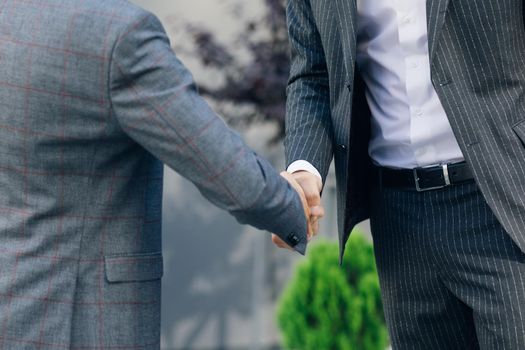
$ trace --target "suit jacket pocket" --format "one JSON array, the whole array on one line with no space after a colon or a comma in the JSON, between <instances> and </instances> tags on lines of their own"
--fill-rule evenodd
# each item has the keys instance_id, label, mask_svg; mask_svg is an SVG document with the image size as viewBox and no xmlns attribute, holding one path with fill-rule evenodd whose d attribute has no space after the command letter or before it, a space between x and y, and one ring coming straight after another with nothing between
<instances>
[{"instance_id":1,"label":"suit jacket pocket","mask_svg":"<svg viewBox=\"0 0 525 350\"><path fill-rule=\"evenodd\" d=\"M153 253L139 254L127 254L111 255L105 256L105 272L107 281L112 283L127 282L137 282L159 280L163 274L163 262L162 253L158 252Z\"/></svg>"}]
</instances>

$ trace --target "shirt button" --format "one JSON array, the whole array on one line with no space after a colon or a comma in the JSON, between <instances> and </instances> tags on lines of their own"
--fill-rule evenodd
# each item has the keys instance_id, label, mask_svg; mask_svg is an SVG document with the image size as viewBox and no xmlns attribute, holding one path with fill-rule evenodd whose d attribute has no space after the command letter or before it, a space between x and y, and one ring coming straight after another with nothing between
<instances>
[{"instance_id":1,"label":"shirt button","mask_svg":"<svg viewBox=\"0 0 525 350\"><path fill-rule=\"evenodd\" d=\"M420 64L419 61L415 61L411 63L411 66L414 70L415 69L419 68Z\"/></svg>"},{"instance_id":2,"label":"shirt button","mask_svg":"<svg viewBox=\"0 0 525 350\"><path fill-rule=\"evenodd\" d=\"M415 115L418 117L422 117L423 115L423 111L420 109L416 109L415 111Z\"/></svg>"},{"instance_id":3,"label":"shirt button","mask_svg":"<svg viewBox=\"0 0 525 350\"><path fill-rule=\"evenodd\" d=\"M413 22L414 20L414 18L410 16L405 16L403 19L403 23L408 24Z\"/></svg>"}]
</instances>

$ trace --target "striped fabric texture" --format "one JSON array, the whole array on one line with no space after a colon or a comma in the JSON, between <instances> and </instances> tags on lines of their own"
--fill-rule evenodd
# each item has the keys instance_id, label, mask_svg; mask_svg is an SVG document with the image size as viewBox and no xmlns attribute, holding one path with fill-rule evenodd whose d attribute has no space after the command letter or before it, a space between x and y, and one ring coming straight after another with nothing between
<instances>
[{"instance_id":1,"label":"striped fabric texture","mask_svg":"<svg viewBox=\"0 0 525 350\"><path fill-rule=\"evenodd\" d=\"M122 0L0 0L0 349L79 349L158 349L160 345L160 280L163 274L161 232L163 168L162 161L193 182L210 201L233 214L239 221L275 232L301 252L306 249L306 221L299 197L268 163L247 147L238 135L232 132L198 95L191 76L174 54L160 22L152 15Z\"/></svg>"},{"instance_id":2,"label":"striped fabric texture","mask_svg":"<svg viewBox=\"0 0 525 350\"><path fill-rule=\"evenodd\" d=\"M443 105L461 149L473 171L477 182L487 202L505 229L518 246L525 251L525 40L524 9L523 0L427 0L428 26L432 81ZM338 223L342 255L349 234L354 225L369 216L369 199L368 195L370 164L367 149L369 138L370 115L364 97L364 89L356 63L356 0L288 0L287 15L292 51L292 69L288 89L287 133L285 142L287 163L302 159L314 165L325 178L331 161L334 157L338 190Z\"/></svg>"},{"instance_id":3,"label":"striped fabric texture","mask_svg":"<svg viewBox=\"0 0 525 350\"><path fill-rule=\"evenodd\" d=\"M424 193L374 189L368 146L370 138L370 113L364 96L365 88L356 65L356 44L357 12L355 0L288 0L287 15L292 54L292 68L287 92L286 145L287 165L299 159L308 161L326 178L332 158L335 163L338 203L338 220L341 258L351 231L356 224L372 215L372 225L387 320L395 349L525 349L525 33L523 0L426 0L432 80L462 151L475 177L475 183Z\"/></svg>"},{"instance_id":4,"label":"striped fabric texture","mask_svg":"<svg viewBox=\"0 0 525 350\"><path fill-rule=\"evenodd\" d=\"M525 255L505 231L487 204L475 183L468 183L422 193L385 188L372 190L371 223L385 313L394 349L445 349L449 350L498 349L517 350L525 348Z\"/></svg>"}]
</instances>

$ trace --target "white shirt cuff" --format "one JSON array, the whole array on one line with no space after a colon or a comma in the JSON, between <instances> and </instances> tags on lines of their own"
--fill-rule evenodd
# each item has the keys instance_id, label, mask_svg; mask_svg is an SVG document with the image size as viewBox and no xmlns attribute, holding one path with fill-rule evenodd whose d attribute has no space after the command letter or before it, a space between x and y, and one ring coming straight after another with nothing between
<instances>
[{"instance_id":1,"label":"white shirt cuff","mask_svg":"<svg viewBox=\"0 0 525 350\"><path fill-rule=\"evenodd\" d=\"M302 160L298 160L291 163L287 169L287 172L292 173L294 173L300 171L306 171L318 177L322 182L322 177L318 170L310 163L308 161Z\"/></svg>"}]
</instances>

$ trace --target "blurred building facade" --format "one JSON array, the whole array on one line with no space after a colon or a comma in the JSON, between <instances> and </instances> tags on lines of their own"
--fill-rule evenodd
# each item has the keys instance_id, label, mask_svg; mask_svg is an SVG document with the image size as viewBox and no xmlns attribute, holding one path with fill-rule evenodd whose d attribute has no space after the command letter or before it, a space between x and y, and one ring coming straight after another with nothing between
<instances>
[{"instance_id":1,"label":"blurred building facade","mask_svg":"<svg viewBox=\"0 0 525 350\"><path fill-rule=\"evenodd\" d=\"M294 264L300 257L273 247L268 233L237 224L233 218L206 202L193 185L167 168L165 174L164 217L163 234L165 274L163 280L162 349L214 350L219 349L279 349L279 336L275 319L276 302L290 274ZM167 27L172 40L186 40L183 33L169 32L174 16L196 24L202 23L216 31L219 37L227 37L239 29L235 21L224 21L230 8L228 1L212 0L134 0L133 2L155 13ZM272 161L277 169L284 169L283 148L281 144L269 147L267 142L274 134L275 128L270 125L257 125L243 132L244 139L260 153ZM332 175L326 185L323 199L327 214L320 229L324 237L336 238L335 198L335 185ZM192 58L178 55L192 71L197 81L207 79L206 74ZM256 16L261 7L260 1L252 1L247 8Z\"/></svg>"}]
</instances>

